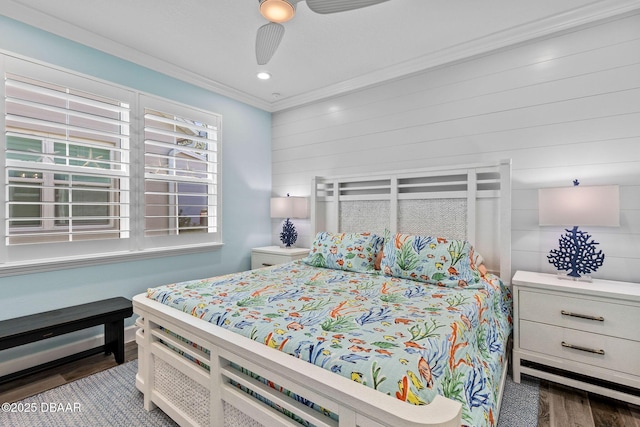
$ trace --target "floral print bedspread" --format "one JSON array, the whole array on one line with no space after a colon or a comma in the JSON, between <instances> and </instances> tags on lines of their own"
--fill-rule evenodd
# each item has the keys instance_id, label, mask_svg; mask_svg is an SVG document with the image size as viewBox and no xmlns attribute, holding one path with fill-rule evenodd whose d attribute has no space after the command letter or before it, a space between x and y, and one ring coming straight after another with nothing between
<instances>
[{"instance_id":1,"label":"floral print bedspread","mask_svg":"<svg viewBox=\"0 0 640 427\"><path fill-rule=\"evenodd\" d=\"M497 417L497 398L507 339L511 331L511 294L497 276L487 275L480 290L449 288L376 274L317 268L295 261L283 265L222 276L167 285L148 290L148 297L319 366L412 404L421 405L430 403L436 394L461 402L463 406L463 423L472 426L493 426Z\"/></svg>"}]
</instances>

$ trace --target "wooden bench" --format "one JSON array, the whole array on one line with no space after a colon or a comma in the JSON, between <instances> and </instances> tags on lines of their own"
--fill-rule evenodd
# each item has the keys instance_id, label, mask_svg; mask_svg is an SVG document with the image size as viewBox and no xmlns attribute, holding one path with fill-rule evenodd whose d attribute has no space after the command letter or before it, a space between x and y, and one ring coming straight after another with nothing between
<instances>
[{"instance_id":1,"label":"wooden bench","mask_svg":"<svg viewBox=\"0 0 640 427\"><path fill-rule=\"evenodd\" d=\"M10 381L16 378L64 364L85 357L102 352L106 354L113 353L118 364L124 363L124 319L133 315L132 302L122 296L108 299L6 320L0 322L0 351L103 324L104 328L104 345L0 377L0 384Z\"/></svg>"}]
</instances>

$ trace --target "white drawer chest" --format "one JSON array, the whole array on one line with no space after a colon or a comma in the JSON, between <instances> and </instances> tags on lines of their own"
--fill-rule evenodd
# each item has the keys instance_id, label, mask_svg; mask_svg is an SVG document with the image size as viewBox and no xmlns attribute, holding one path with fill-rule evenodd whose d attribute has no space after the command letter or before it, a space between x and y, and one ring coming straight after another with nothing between
<instances>
[{"instance_id":1,"label":"white drawer chest","mask_svg":"<svg viewBox=\"0 0 640 427\"><path fill-rule=\"evenodd\" d=\"M640 405L640 284L593 279L591 283L560 279L555 275L522 271L518 271L513 278L514 324L513 380L519 382L522 373L553 381Z\"/></svg>"},{"instance_id":2,"label":"white drawer chest","mask_svg":"<svg viewBox=\"0 0 640 427\"><path fill-rule=\"evenodd\" d=\"M251 254L251 268L254 269L280 264L304 258L308 255L310 250L307 248L285 248L277 246L269 246L263 247L253 248Z\"/></svg>"}]
</instances>

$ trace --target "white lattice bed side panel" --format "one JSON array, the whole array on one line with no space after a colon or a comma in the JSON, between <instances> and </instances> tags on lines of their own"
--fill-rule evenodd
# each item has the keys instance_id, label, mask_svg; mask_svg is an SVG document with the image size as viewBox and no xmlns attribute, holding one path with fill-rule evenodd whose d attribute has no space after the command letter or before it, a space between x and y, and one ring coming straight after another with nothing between
<instances>
[{"instance_id":1,"label":"white lattice bed side panel","mask_svg":"<svg viewBox=\"0 0 640 427\"><path fill-rule=\"evenodd\" d=\"M208 425L210 418L209 405L201 402L208 402L209 398L209 392L206 388L187 376L183 374L172 366L157 357L154 362L154 382L155 388L160 394L168 399L183 412L190 415L199 425Z\"/></svg>"},{"instance_id":2,"label":"white lattice bed side panel","mask_svg":"<svg viewBox=\"0 0 640 427\"><path fill-rule=\"evenodd\" d=\"M224 402L224 427L263 427L263 425L257 421L254 420L233 406L226 402Z\"/></svg>"}]
</instances>

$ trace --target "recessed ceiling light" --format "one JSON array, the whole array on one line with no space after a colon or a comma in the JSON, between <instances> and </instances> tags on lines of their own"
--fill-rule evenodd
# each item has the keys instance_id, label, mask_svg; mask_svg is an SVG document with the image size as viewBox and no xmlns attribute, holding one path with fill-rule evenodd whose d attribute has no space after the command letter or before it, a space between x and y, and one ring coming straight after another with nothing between
<instances>
[{"instance_id":1,"label":"recessed ceiling light","mask_svg":"<svg viewBox=\"0 0 640 427\"><path fill-rule=\"evenodd\" d=\"M258 78L262 80L267 80L271 78L271 74L267 72L258 72L257 75Z\"/></svg>"}]
</instances>

